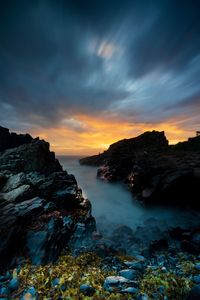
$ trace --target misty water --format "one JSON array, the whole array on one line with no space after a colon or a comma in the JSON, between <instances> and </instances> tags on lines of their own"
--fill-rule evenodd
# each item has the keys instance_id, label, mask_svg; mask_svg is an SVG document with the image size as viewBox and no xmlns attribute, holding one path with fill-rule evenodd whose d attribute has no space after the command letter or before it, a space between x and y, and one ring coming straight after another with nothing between
<instances>
[{"instance_id":1,"label":"misty water","mask_svg":"<svg viewBox=\"0 0 200 300\"><path fill-rule=\"evenodd\" d=\"M199 215L195 212L187 210L181 210L176 208L164 207L154 207L148 208L144 207L138 203L127 189L121 183L108 183L97 178L96 179L97 168L89 166L81 165L79 163L79 157L61 156L59 159L64 168L69 173L75 175L79 186L81 187L84 197L88 198L92 204L92 213L96 220L98 229L104 232L112 230L121 225L125 225L129 226L133 229L140 225L146 225L153 222L159 222L159 226L163 228L174 226L189 226L194 223L196 224L200 220Z\"/></svg>"}]
</instances>

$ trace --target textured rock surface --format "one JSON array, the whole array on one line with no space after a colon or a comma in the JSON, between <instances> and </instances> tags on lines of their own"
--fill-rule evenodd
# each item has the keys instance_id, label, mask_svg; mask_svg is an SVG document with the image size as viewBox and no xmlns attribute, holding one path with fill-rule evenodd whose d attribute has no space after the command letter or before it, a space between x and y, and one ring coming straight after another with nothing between
<instances>
[{"instance_id":1,"label":"textured rock surface","mask_svg":"<svg viewBox=\"0 0 200 300\"><path fill-rule=\"evenodd\" d=\"M191 138L187 142L179 143L174 146L169 146L166 138L163 132L151 131L153 132L147 132L135 138L120 141L111 145L108 150L101 154L80 160L80 164L88 164L101 165L97 173L99 178L110 181L123 181L127 184L134 195L140 200L148 204L168 204L184 206L191 206L200 207L200 192L199 188L200 182L200 137Z\"/></svg>"},{"instance_id":2,"label":"textured rock surface","mask_svg":"<svg viewBox=\"0 0 200 300\"><path fill-rule=\"evenodd\" d=\"M37 264L55 261L60 253L70 244L72 250L75 244L77 249L82 247L82 245L92 237L92 233L95 229L95 221L91 215L91 207L90 202L82 197L82 193L78 186L75 178L63 170L54 153L49 151L49 144L43 140L35 139L28 140L28 143L0 152L0 258L0 267L4 267L9 263L14 263L19 256L26 257L30 257L33 263ZM84 227L84 233L78 232L80 226ZM10 140L12 146L15 143Z\"/></svg>"}]
</instances>

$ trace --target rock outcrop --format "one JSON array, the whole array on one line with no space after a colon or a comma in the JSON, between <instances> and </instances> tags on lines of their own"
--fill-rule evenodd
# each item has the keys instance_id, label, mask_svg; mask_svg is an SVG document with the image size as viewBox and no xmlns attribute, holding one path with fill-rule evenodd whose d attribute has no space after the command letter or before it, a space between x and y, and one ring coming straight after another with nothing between
<instances>
[{"instance_id":1,"label":"rock outcrop","mask_svg":"<svg viewBox=\"0 0 200 300\"><path fill-rule=\"evenodd\" d=\"M25 258L30 258L34 264L37 264L55 261L60 254L68 247L75 248L83 247L88 244L93 232L95 229L95 221L91 215L91 206L89 201L83 198L82 193L77 184L75 177L63 170L54 153L49 151L49 144L42 140L30 138L32 140L23 141L22 145L9 149L0 152L0 258L0 267L4 267L11 263L15 264L19 257ZM16 141L10 140L10 145L14 145ZM0 137L0 144L3 144Z\"/></svg>"},{"instance_id":2,"label":"rock outcrop","mask_svg":"<svg viewBox=\"0 0 200 300\"><path fill-rule=\"evenodd\" d=\"M200 137L191 138L187 142L179 143L174 146L169 146L166 138L163 132L151 131L153 132L147 132L135 138L120 141L111 145L108 150L101 154L80 160L80 164L87 164L101 166L98 170L97 174L99 178L110 181L122 181L126 183L135 196L146 204L165 204L187 206L194 206L200 208L200 188Z\"/></svg>"},{"instance_id":3,"label":"rock outcrop","mask_svg":"<svg viewBox=\"0 0 200 300\"><path fill-rule=\"evenodd\" d=\"M1 126L0 127L0 152L5 150L8 149L17 147L23 144L25 144L30 142L34 139L28 134L17 134L12 132L11 134L9 131L10 130Z\"/></svg>"}]
</instances>

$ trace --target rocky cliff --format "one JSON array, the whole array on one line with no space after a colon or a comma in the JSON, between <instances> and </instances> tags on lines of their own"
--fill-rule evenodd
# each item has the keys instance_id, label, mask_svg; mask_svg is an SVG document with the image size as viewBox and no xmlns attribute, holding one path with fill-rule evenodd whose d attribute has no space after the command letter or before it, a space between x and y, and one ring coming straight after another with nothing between
<instances>
[{"instance_id":1,"label":"rocky cliff","mask_svg":"<svg viewBox=\"0 0 200 300\"><path fill-rule=\"evenodd\" d=\"M168 142L163 132L151 131L153 132L147 132L135 138L123 140L113 144L104 153L80 160L80 164L100 165L97 174L99 178L110 181L122 181L127 184L134 195L145 204L150 204L154 203L161 204L170 204L175 205L200 207L200 192L199 188L200 184L200 137L191 138L187 142L179 143L174 146L169 146Z\"/></svg>"},{"instance_id":2,"label":"rocky cliff","mask_svg":"<svg viewBox=\"0 0 200 300\"><path fill-rule=\"evenodd\" d=\"M92 233L95 229L95 221L91 215L91 206L89 201L83 198L82 193L78 186L75 177L63 170L54 153L49 151L49 144L43 140L31 138L29 135L20 135L10 134L7 129L0 128L0 143L1 147L0 158L0 263L0 267L4 267L11 263L14 264L20 258L30 258L33 263L37 264L55 261L59 255L69 247L74 248L84 247L84 243L88 244Z\"/></svg>"},{"instance_id":3,"label":"rocky cliff","mask_svg":"<svg viewBox=\"0 0 200 300\"><path fill-rule=\"evenodd\" d=\"M24 134L10 133L9 129L5 128L1 126L0 127L0 151L4 151L4 150L16 147L21 145L24 144L31 142L34 139L28 134Z\"/></svg>"}]
</instances>

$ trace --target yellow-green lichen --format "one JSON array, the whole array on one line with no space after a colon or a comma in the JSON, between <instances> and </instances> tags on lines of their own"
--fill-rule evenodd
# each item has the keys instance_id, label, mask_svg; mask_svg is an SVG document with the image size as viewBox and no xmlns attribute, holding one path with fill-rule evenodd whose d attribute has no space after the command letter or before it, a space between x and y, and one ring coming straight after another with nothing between
<instances>
[{"instance_id":1,"label":"yellow-green lichen","mask_svg":"<svg viewBox=\"0 0 200 300\"><path fill-rule=\"evenodd\" d=\"M71 255L61 256L57 263L37 266L32 265L29 263L22 267L18 275L20 282L21 282L19 290L14 294L12 299L18 299L20 292L27 289L29 287L34 286L38 293L39 300L45 300L49 299L56 300L61 296L64 297L61 299L72 300L127 300L133 298L129 295L123 295L118 293L114 294L108 292L103 289L103 284L106 277L112 275L116 275L115 271L106 271L101 268L102 259L93 253L85 253L75 258ZM95 288L96 291L92 297L81 295L80 289L80 284L88 284ZM53 285L52 281L58 277L59 281L58 285ZM27 300L29 296L27 293Z\"/></svg>"},{"instance_id":2,"label":"yellow-green lichen","mask_svg":"<svg viewBox=\"0 0 200 300\"><path fill-rule=\"evenodd\" d=\"M173 273L164 273L163 274L161 270L157 270L155 271L149 270L144 276L141 281L140 283L140 287L141 291L148 294L151 300L152 299L156 299L153 297L154 293L157 293L157 298L158 300L162 300L163 298L163 294L159 293L159 289L161 286L164 290L164 293L169 299L174 300L182 300L188 293L191 288L192 284L192 282L186 278L184 277L180 277Z\"/></svg>"}]
</instances>

